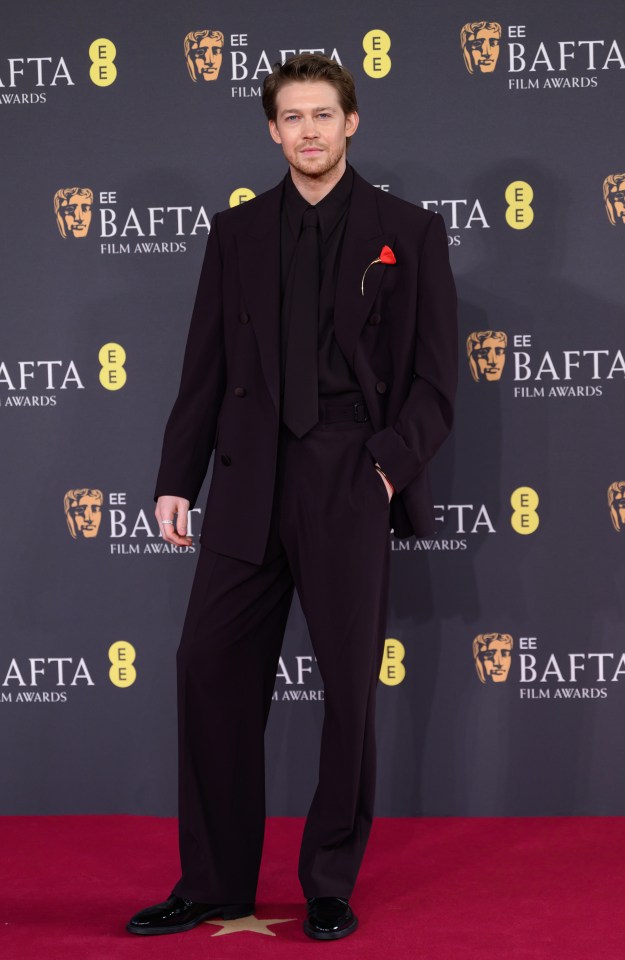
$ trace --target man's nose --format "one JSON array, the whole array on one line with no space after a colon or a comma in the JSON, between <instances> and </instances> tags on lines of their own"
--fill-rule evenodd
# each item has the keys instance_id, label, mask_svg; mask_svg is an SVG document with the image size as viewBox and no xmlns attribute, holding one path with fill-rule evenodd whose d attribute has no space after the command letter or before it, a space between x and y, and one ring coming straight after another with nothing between
<instances>
[{"instance_id":1,"label":"man's nose","mask_svg":"<svg viewBox=\"0 0 625 960\"><path fill-rule=\"evenodd\" d=\"M316 138L318 135L314 121L311 117L308 119L304 119L303 126L303 136L309 138Z\"/></svg>"}]
</instances>

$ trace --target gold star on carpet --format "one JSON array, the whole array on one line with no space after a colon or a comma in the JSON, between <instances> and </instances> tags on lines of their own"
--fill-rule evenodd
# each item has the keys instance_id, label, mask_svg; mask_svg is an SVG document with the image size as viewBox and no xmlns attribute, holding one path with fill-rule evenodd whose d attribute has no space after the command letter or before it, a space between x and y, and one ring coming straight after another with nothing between
<instances>
[{"instance_id":1,"label":"gold star on carpet","mask_svg":"<svg viewBox=\"0 0 625 960\"><path fill-rule=\"evenodd\" d=\"M223 935L246 931L272 936L276 936L275 932L268 929L269 925L288 922L292 922L297 918L279 919L260 919L253 915L229 921L223 920L206 920L205 923L221 926L221 929L212 935L213 937Z\"/></svg>"}]
</instances>

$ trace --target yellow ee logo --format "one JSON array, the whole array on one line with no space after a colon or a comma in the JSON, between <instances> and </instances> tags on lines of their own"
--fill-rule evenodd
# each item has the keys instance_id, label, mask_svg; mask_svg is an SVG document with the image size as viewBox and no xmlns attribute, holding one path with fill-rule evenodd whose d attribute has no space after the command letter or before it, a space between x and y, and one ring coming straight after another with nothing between
<instances>
[{"instance_id":1,"label":"yellow ee logo","mask_svg":"<svg viewBox=\"0 0 625 960\"><path fill-rule=\"evenodd\" d=\"M518 487L513 492L510 498L510 502L513 508L513 512L511 516L511 524L514 530L519 534L526 535L535 532L539 525L540 519L536 511L539 501L539 496L533 488L527 487Z\"/></svg>"},{"instance_id":2,"label":"yellow ee logo","mask_svg":"<svg viewBox=\"0 0 625 960\"><path fill-rule=\"evenodd\" d=\"M126 359L126 353L123 347L119 344L111 342L102 346L99 351L98 356L101 367L99 378L101 384L105 389L113 391L121 389L125 385L127 376L124 366Z\"/></svg>"},{"instance_id":3,"label":"yellow ee logo","mask_svg":"<svg viewBox=\"0 0 625 960\"><path fill-rule=\"evenodd\" d=\"M380 673L380 680L385 684L391 686L400 684L405 678L406 672L403 662L405 655L405 646L397 639L388 637L385 641L384 653Z\"/></svg>"},{"instance_id":4,"label":"yellow ee logo","mask_svg":"<svg viewBox=\"0 0 625 960\"><path fill-rule=\"evenodd\" d=\"M238 188L232 192L229 198L229 206L232 207L239 205L252 199L257 195L249 188Z\"/></svg>"},{"instance_id":5,"label":"yellow ee logo","mask_svg":"<svg viewBox=\"0 0 625 960\"><path fill-rule=\"evenodd\" d=\"M109 678L112 684L123 689L130 686L135 682L137 676L135 667L133 666L136 656L136 651L132 644L126 641L118 641L110 646L108 653L109 659L112 665L109 670Z\"/></svg>"},{"instance_id":6,"label":"yellow ee logo","mask_svg":"<svg viewBox=\"0 0 625 960\"><path fill-rule=\"evenodd\" d=\"M362 45L366 55L363 61L363 68L366 74L371 77L376 79L385 77L390 71L391 67L391 58L387 55L391 45L391 41L389 36L384 30L370 30L363 38Z\"/></svg>"},{"instance_id":7,"label":"yellow ee logo","mask_svg":"<svg viewBox=\"0 0 625 960\"><path fill-rule=\"evenodd\" d=\"M516 230L526 229L532 224L534 217L534 212L531 205L534 195L532 187L525 181L518 180L509 184L505 192L505 199L508 205L505 213L507 225Z\"/></svg>"},{"instance_id":8,"label":"yellow ee logo","mask_svg":"<svg viewBox=\"0 0 625 960\"><path fill-rule=\"evenodd\" d=\"M117 69L114 63L116 55L116 48L113 42L105 38L99 38L91 43L89 50L89 57L92 62L89 73L91 81L96 85L102 87L109 86L116 80L117 74Z\"/></svg>"}]
</instances>

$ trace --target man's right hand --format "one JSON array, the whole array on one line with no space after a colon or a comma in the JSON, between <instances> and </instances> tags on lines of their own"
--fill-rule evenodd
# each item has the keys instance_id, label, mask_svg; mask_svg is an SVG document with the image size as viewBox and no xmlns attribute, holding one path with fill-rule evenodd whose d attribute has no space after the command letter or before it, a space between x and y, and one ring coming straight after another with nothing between
<instances>
[{"instance_id":1,"label":"man's right hand","mask_svg":"<svg viewBox=\"0 0 625 960\"><path fill-rule=\"evenodd\" d=\"M155 515L164 538L170 543L180 546L190 546L193 542L193 538L187 534L188 517L190 501L184 498L172 496L159 496L155 511ZM163 521L174 521L169 523Z\"/></svg>"}]
</instances>

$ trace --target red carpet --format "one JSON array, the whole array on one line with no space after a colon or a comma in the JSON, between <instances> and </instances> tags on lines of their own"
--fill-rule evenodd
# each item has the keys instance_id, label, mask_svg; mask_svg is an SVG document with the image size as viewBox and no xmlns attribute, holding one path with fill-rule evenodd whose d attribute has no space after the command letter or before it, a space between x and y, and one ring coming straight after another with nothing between
<instances>
[{"instance_id":1,"label":"red carpet","mask_svg":"<svg viewBox=\"0 0 625 960\"><path fill-rule=\"evenodd\" d=\"M125 960L130 957L153 960L212 960L216 958L291 958L331 953L361 960L439 960L543 958L551 960L621 960L625 951L625 820L620 818L436 819L377 819L352 903L361 923L357 933L332 945L309 940L300 928L305 911L295 870L302 820L273 818L268 824L256 915L259 919L297 919L267 927L275 936L247 931L219 935L222 926L205 924L185 934L141 938L124 932L125 921L138 909L165 898L177 877L176 825L174 820L125 817L17 817L0 820L2 853L5 870L2 886L0 928L1 960Z\"/></svg>"}]
</instances>

